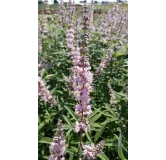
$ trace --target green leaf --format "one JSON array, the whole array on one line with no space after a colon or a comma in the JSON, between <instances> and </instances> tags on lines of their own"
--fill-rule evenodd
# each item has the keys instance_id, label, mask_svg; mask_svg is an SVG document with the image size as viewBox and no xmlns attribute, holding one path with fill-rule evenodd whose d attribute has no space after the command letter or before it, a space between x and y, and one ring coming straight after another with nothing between
<instances>
[{"instance_id":1,"label":"green leaf","mask_svg":"<svg viewBox=\"0 0 166 160\"><path fill-rule=\"evenodd\" d=\"M44 127L46 123L43 122L39 124L38 130L40 130Z\"/></svg>"},{"instance_id":2,"label":"green leaf","mask_svg":"<svg viewBox=\"0 0 166 160\"><path fill-rule=\"evenodd\" d=\"M69 156L69 160L74 160L74 154L73 153L69 153L70 157Z\"/></svg>"},{"instance_id":3,"label":"green leaf","mask_svg":"<svg viewBox=\"0 0 166 160\"><path fill-rule=\"evenodd\" d=\"M108 111L112 113L113 116L114 114L114 117L117 117L116 114L113 110L114 109L109 106L107 105L109 104L105 104L105 106Z\"/></svg>"},{"instance_id":4,"label":"green leaf","mask_svg":"<svg viewBox=\"0 0 166 160\"><path fill-rule=\"evenodd\" d=\"M90 119L90 123L92 123L96 121L97 120L102 116L103 112L100 112L100 113L94 116Z\"/></svg>"},{"instance_id":5,"label":"green leaf","mask_svg":"<svg viewBox=\"0 0 166 160\"><path fill-rule=\"evenodd\" d=\"M94 116L99 112L100 112L101 108L97 109L89 116L89 120L90 119Z\"/></svg>"},{"instance_id":6,"label":"green leaf","mask_svg":"<svg viewBox=\"0 0 166 160\"><path fill-rule=\"evenodd\" d=\"M127 73L128 73L128 70L123 68L118 68L121 70Z\"/></svg>"},{"instance_id":7,"label":"green leaf","mask_svg":"<svg viewBox=\"0 0 166 160\"><path fill-rule=\"evenodd\" d=\"M64 119L70 126L71 127L73 128L73 125L69 119L64 115L63 116Z\"/></svg>"},{"instance_id":8,"label":"green leaf","mask_svg":"<svg viewBox=\"0 0 166 160\"><path fill-rule=\"evenodd\" d=\"M92 126L90 127L96 127L100 128L102 126L97 123L93 123L93 121L90 125Z\"/></svg>"},{"instance_id":9,"label":"green leaf","mask_svg":"<svg viewBox=\"0 0 166 160\"><path fill-rule=\"evenodd\" d=\"M74 128L72 128L68 130L66 134L66 137L68 137L73 129Z\"/></svg>"},{"instance_id":10,"label":"green leaf","mask_svg":"<svg viewBox=\"0 0 166 160\"><path fill-rule=\"evenodd\" d=\"M101 160L109 160L109 158L103 153L102 152L99 156Z\"/></svg>"},{"instance_id":11,"label":"green leaf","mask_svg":"<svg viewBox=\"0 0 166 160\"><path fill-rule=\"evenodd\" d=\"M123 154L122 147L122 143L121 142L122 140L121 131L118 139L118 153L119 157L123 160L126 160Z\"/></svg>"},{"instance_id":12,"label":"green leaf","mask_svg":"<svg viewBox=\"0 0 166 160\"><path fill-rule=\"evenodd\" d=\"M128 54L124 53L116 52L116 55L114 56L118 57L123 56Z\"/></svg>"},{"instance_id":13,"label":"green leaf","mask_svg":"<svg viewBox=\"0 0 166 160\"><path fill-rule=\"evenodd\" d=\"M112 143L105 143L104 146L114 146L114 144Z\"/></svg>"},{"instance_id":14,"label":"green leaf","mask_svg":"<svg viewBox=\"0 0 166 160\"><path fill-rule=\"evenodd\" d=\"M52 54L56 55L63 54L63 52L53 52Z\"/></svg>"},{"instance_id":15,"label":"green leaf","mask_svg":"<svg viewBox=\"0 0 166 160\"><path fill-rule=\"evenodd\" d=\"M74 144L80 145L79 144L81 143L79 142L72 141L69 143Z\"/></svg>"},{"instance_id":16,"label":"green leaf","mask_svg":"<svg viewBox=\"0 0 166 160\"><path fill-rule=\"evenodd\" d=\"M39 143L50 144L52 142L52 138L48 137L42 137L39 141Z\"/></svg>"},{"instance_id":17,"label":"green leaf","mask_svg":"<svg viewBox=\"0 0 166 160\"><path fill-rule=\"evenodd\" d=\"M76 121L78 121L77 118L74 113L69 107L65 106L64 105L65 109L67 109L70 114L75 120Z\"/></svg>"},{"instance_id":18,"label":"green leaf","mask_svg":"<svg viewBox=\"0 0 166 160\"><path fill-rule=\"evenodd\" d=\"M115 92L115 95L122 97L125 97L123 98L128 99L127 95L121 92L119 93L120 92Z\"/></svg>"},{"instance_id":19,"label":"green leaf","mask_svg":"<svg viewBox=\"0 0 166 160\"><path fill-rule=\"evenodd\" d=\"M50 158L47 156L43 156L44 159L48 160Z\"/></svg>"},{"instance_id":20,"label":"green leaf","mask_svg":"<svg viewBox=\"0 0 166 160\"><path fill-rule=\"evenodd\" d=\"M111 118L109 118L110 123L111 122L116 121L119 119L115 117Z\"/></svg>"},{"instance_id":21,"label":"green leaf","mask_svg":"<svg viewBox=\"0 0 166 160\"><path fill-rule=\"evenodd\" d=\"M57 75L53 74L49 74L51 75L47 75L44 79L51 79L55 77Z\"/></svg>"},{"instance_id":22,"label":"green leaf","mask_svg":"<svg viewBox=\"0 0 166 160\"><path fill-rule=\"evenodd\" d=\"M94 141L97 142L97 141L101 136L105 129L106 125L105 123L103 126L102 124L101 130L97 132L96 133L94 137Z\"/></svg>"},{"instance_id":23,"label":"green leaf","mask_svg":"<svg viewBox=\"0 0 166 160\"><path fill-rule=\"evenodd\" d=\"M71 150L77 153L78 151L78 149L74 147L71 147Z\"/></svg>"},{"instance_id":24,"label":"green leaf","mask_svg":"<svg viewBox=\"0 0 166 160\"><path fill-rule=\"evenodd\" d=\"M114 115L113 115L109 113L108 112L107 110L105 114L103 111L103 115L107 117L115 118Z\"/></svg>"},{"instance_id":25,"label":"green leaf","mask_svg":"<svg viewBox=\"0 0 166 160\"><path fill-rule=\"evenodd\" d=\"M116 118L108 118L103 122L102 121L101 125L105 125L118 119Z\"/></svg>"},{"instance_id":26,"label":"green leaf","mask_svg":"<svg viewBox=\"0 0 166 160\"><path fill-rule=\"evenodd\" d=\"M70 154L70 153L73 154L74 154L73 150L72 150L68 148L67 147L66 152Z\"/></svg>"},{"instance_id":27,"label":"green leaf","mask_svg":"<svg viewBox=\"0 0 166 160\"><path fill-rule=\"evenodd\" d=\"M55 94L55 96L58 92L59 93L63 95L63 92L59 90L56 90L56 88L52 90L51 93L51 94Z\"/></svg>"},{"instance_id":28,"label":"green leaf","mask_svg":"<svg viewBox=\"0 0 166 160\"><path fill-rule=\"evenodd\" d=\"M93 131L99 131L101 130L93 127L91 127L90 130Z\"/></svg>"},{"instance_id":29,"label":"green leaf","mask_svg":"<svg viewBox=\"0 0 166 160\"><path fill-rule=\"evenodd\" d=\"M88 140L92 143L92 140L88 132L86 133L85 133Z\"/></svg>"}]
</instances>

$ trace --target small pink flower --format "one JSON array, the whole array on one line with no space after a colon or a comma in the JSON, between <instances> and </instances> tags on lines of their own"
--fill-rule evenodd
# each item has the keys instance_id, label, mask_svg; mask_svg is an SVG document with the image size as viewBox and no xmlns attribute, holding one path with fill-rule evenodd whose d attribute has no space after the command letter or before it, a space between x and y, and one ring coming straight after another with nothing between
<instances>
[{"instance_id":1,"label":"small pink flower","mask_svg":"<svg viewBox=\"0 0 166 160\"><path fill-rule=\"evenodd\" d=\"M90 98L88 94L87 93L83 93L80 97L80 99L83 103L88 104L90 102Z\"/></svg>"},{"instance_id":2,"label":"small pink flower","mask_svg":"<svg viewBox=\"0 0 166 160\"><path fill-rule=\"evenodd\" d=\"M75 131L78 133L80 130L79 122L76 122L75 125Z\"/></svg>"},{"instance_id":3,"label":"small pink flower","mask_svg":"<svg viewBox=\"0 0 166 160\"><path fill-rule=\"evenodd\" d=\"M89 147L89 145L83 145L83 153L84 157L88 158L89 159L96 159L97 158L99 154L101 154L102 151L104 146L104 141L99 142L96 146L92 143Z\"/></svg>"},{"instance_id":4,"label":"small pink flower","mask_svg":"<svg viewBox=\"0 0 166 160\"><path fill-rule=\"evenodd\" d=\"M78 123L80 122L76 122L75 125L75 131L78 133L81 129L86 132L88 131L88 126L84 123L82 122Z\"/></svg>"}]
</instances>

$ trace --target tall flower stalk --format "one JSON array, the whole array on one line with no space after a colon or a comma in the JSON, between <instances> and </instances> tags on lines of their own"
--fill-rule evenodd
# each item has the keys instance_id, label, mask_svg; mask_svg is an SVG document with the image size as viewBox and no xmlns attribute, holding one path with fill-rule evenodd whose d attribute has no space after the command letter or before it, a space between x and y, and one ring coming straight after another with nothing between
<instances>
[{"instance_id":1,"label":"tall flower stalk","mask_svg":"<svg viewBox=\"0 0 166 160\"><path fill-rule=\"evenodd\" d=\"M50 103L52 107L53 106L57 104L56 103L55 99L51 94L51 93L46 87L44 83L41 78L42 77L38 77L38 96L40 97L41 101L44 101Z\"/></svg>"},{"instance_id":2,"label":"tall flower stalk","mask_svg":"<svg viewBox=\"0 0 166 160\"><path fill-rule=\"evenodd\" d=\"M97 145L91 144L91 146L85 145L83 144L82 139L82 134L83 132L87 133L89 129L87 120L87 116L91 114L92 114L92 112L90 102L90 94L92 91L92 87L93 75L90 70L91 70L91 68L88 57L86 55L88 51L87 45L89 21L89 15L87 9L86 2L84 5L83 26L83 30L84 32L82 38L82 44L80 50L80 56L79 60L76 64L75 69L75 77L74 81L76 85L74 87L74 95L77 102L78 102L75 107L75 113L79 118L79 119L75 124L75 131L80 134L80 145L83 151L82 155L83 153L84 158L93 159L97 158L98 155L102 152L104 145L104 141L102 141Z\"/></svg>"},{"instance_id":3,"label":"tall flower stalk","mask_svg":"<svg viewBox=\"0 0 166 160\"><path fill-rule=\"evenodd\" d=\"M41 37L42 30L39 19L38 22L38 53L41 53L42 50L42 46Z\"/></svg>"},{"instance_id":4,"label":"tall flower stalk","mask_svg":"<svg viewBox=\"0 0 166 160\"><path fill-rule=\"evenodd\" d=\"M110 103L112 107L116 107L116 98L113 90L110 84L108 84L109 91L110 95Z\"/></svg>"},{"instance_id":5,"label":"tall flower stalk","mask_svg":"<svg viewBox=\"0 0 166 160\"><path fill-rule=\"evenodd\" d=\"M93 77L92 73L90 71L91 69L88 57L87 58L86 54L88 50L87 47L88 29L89 21L87 8L86 4L84 4L84 8L83 27L84 33L83 35L82 46L80 50L81 54L80 60L76 69L77 73L77 75L75 81L77 85L75 88L75 98L78 102L78 103L75 107L75 112L78 117L79 117L79 121L77 123L76 121L75 130L76 132L80 132L80 143L82 146L82 132L87 132L89 128L86 120L86 116L91 114L92 112L90 102L90 92L92 92L92 85L91 87Z\"/></svg>"},{"instance_id":6,"label":"tall flower stalk","mask_svg":"<svg viewBox=\"0 0 166 160\"><path fill-rule=\"evenodd\" d=\"M67 23L67 12L63 2L63 0L61 0L59 6L59 15L61 17L59 17L62 25L64 28Z\"/></svg>"},{"instance_id":7,"label":"tall flower stalk","mask_svg":"<svg viewBox=\"0 0 166 160\"><path fill-rule=\"evenodd\" d=\"M99 67L97 69L96 74L99 75L101 74L104 68L108 65L111 60L112 56L112 52L109 48L106 56L105 56L99 65Z\"/></svg>"},{"instance_id":8,"label":"tall flower stalk","mask_svg":"<svg viewBox=\"0 0 166 160\"><path fill-rule=\"evenodd\" d=\"M66 143L65 145L66 141L63 133L62 125L63 125L61 120L59 120L57 126L57 131L56 135L53 139L52 143L50 145L50 153L51 155L49 156L49 160L65 160L65 157L64 157L66 149Z\"/></svg>"},{"instance_id":9,"label":"tall flower stalk","mask_svg":"<svg viewBox=\"0 0 166 160\"><path fill-rule=\"evenodd\" d=\"M94 10L94 2L95 1L91 0L91 4L89 14L89 36L91 36L91 35L94 30L93 20L94 16L93 18Z\"/></svg>"},{"instance_id":10,"label":"tall flower stalk","mask_svg":"<svg viewBox=\"0 0 166 160\"><path fill-rule=\"evenodd\" d=\"M73 10L73 5L71 1L72 0L69 0L68 5L68 9L67 7L69 14L69 18L68 29L66 35L67 44L69 49L69 57L71 52L74 48L74 44L73 46L74 42L74 37L75 31L74 30L74 26L73 13L74 15Z\"/></svg>"},{"instance_id":11,"label":"tall flower stalk","mask_svg":"<svg viewBox=\"0 0 166 160\"><path fill-rule=\"evenodd\" d=\"M47 26L47 20L46 15L45 17L43 10L42 13L42 26L43 30L42 28L43 38L46 38L48 33Z\"/></svg>"},{"instance_id":12,"label":"tall flower stalk","mask_svg":"<svg viewBox=\"0 0 166 160\"><path fill-rule=\"evenodd\" d=\"M73 66L72 68L72 72L69 79L70 84L69 82L70 91L73 93L73 90L74 92L76 86L77 86L76 80L77 72L77 67L79 63L80 59L80 48L78 46L77 41L76 34L75 32L73 43L73 48L71 50L70 55L72 62Z\"/></svg>"}]
</instances>

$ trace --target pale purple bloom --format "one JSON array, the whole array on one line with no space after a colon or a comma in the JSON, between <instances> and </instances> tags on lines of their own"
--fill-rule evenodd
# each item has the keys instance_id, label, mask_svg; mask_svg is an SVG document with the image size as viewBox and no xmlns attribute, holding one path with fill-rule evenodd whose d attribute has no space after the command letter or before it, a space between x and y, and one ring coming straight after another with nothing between
<instances>
[{"instance_id":1,"label":"pale purple bloom","mask_svg":"<svg viewBox=\"0 0 166 160\"><path fill-rule=\"evenodd\" d=\"M72 25L73 24L69 25L69 27L67 31L66 36L67 46L71 49L73 49L74 45L73 47L74 35L74 30L72 29Z\"/></svg>"},{"instance_id":2,"label":"pale purple bloom","mask_svg":"<svg viewBox=\"0 0 166 160\"><path fill-rule=\"evenodd\" d=\"M56 103L55 99L51 94L49 90L48 91L44 83L41 78L42 77L38 77L38 95L41 99L43 101L48 102L52 105L55 105Z\"/></svg>"},{"instance_id":3,"label":"pale purple bloom","mask_svg":"<svg viewBox=\"0 0 166 160\"><path fill-rule=\"evenodd\" d=\"M113 90L111 86L108 84L109 91L110 95L110 103L112 107L115 107L116 105L116 98Z\"/></svg>"},{"instance_id":4,"label":"pale purple bloom","mask_svg":"<svg viewBox=\"0 0 166 160\"><path fill-rule=\"evenodd\" d=\"M38 22L38 53L41 53L42 50L42 46L41 37L42 30L39 19Z\"/></svg>"},{"instance_id":5,"label":"pale purple bloom","mask_svg":"<svg viewBox=\"0 0 166 160\"><path fill-rule=\"evenodd\" d=\"M56 135L53 139L53 142L51 142L50 147L50 151L51 155L49 156L49 160L65 160L64 157L65 152L66 148L66 144L64 143L66 143L64 135L63 136L62 122L63 121L59 120L57 126L58 126Z\"/></svg>"},{"instance_id":6,"label":"pale purple bloom","mask_svg":"<svg viewBox=\"0 0 166 160\"><path fill-rule=\"evenodd\" d=\"M122 35L127 34L127 15L123 7L119 10L118 3L115 3L113 8L111 9L113 10L109 10L107 14L102 18L101 22L98 27L99 29L99 34L101 34L104 40L105 40L109 42L109 40L112 44L112 37L114 36L120 38L118 39L122 39L121 36L124 36ZM110 48L112 45L111 43Z\"/></svg>"},{"instance_id":7,"label":"pale purple bloom","mask_svg":"<svg viewBox=\"0 0 166 160\"><path fill-rule=\"evenodd\" d=\"M101 63L100 63L98 68L96 72L98 74L100 74L103 70L109 63L111 60L112 56L111 51L108 55L107 54L105 58L103 58L103 59Z\"/></svg>"},{"instance_id":8,"label":"pale purple bloom","mask_svg":"<svg viewBox=\"0 0 166 160\"><path fill-rule=\"evenodd\" d=\"M72 16L72 14L74 11L74 5L73 5L71 0L69 0L67 4L67 11L68 11L70 15L68 16Z\"/></svg>"},{"instance_id":9,"label":"pale purple bloom","mask_svg":"<svg viewBox=\"0 0 166 160\"><path fill-rule=\"evenodd\" d=\"M75 77L70 79L72 80L72 83L74 80L73 90L73 94L78 102L78 103L75 107L75 114L80 117L80 121L78 122L76 122L75 129L76 132L79 132L80 130L86 132L88 131L88 127L87 122L84 121L85 117L86 116L91 114L92 112L90 104L89 106L90 100L90 92L92 92L92 88L91 86L93 79L93 75L90 71L91 69L89 61L89 59L86 55L87 49L86 44L87 46L87 38L88 34L86 30L88 30L88 28L87 27L89 18L86 16L88 16L87 12L87 8L85 5L84 7L86 14L84 18L84 24L83 28L85 32L84 33L82 44L82 48L80 50L78 47L78 43L77 45L76 40L74 41L73 46L71 50L71 56L73 64L74 65L73 70L75 73ZM83 54L81 55L80 56L80 51Z\"/></svg>"},{"instance_id":10,"label":"pale purple bloom","mask_svg":"<svg viewBox=\"0 0 166 160\"><path fill-rule=\"evenodd\" d=\"M77 114L80 118L81 117L83 113L83 116L88 115L90 115L92 113L91 106L92 105L78 104L75 106L75 110L76 116Z\"/></svg>"},{"instance_id":11,"label":"pale purple bloom","mask_svg":"<svg viewBox=\"0 0 166 160\"><path fill-rule=\"evenodd\" d=\"M88 94L87 93L83 93L82 95L81 93L80 99L83 104L88 104L90 102L90 98Z\"/></svg>"},{"instance_id":12,"label":"pale purple bloom","mask_svg":"<svg viewBox=\"0 0 166 160\"><path fill-rule=\"evenodd\" d=\"M104 146L104 141L99 142L96 146L92 143L89 147L89 145L83 145L83 153L84 157L89 158L87 159L92 159L93 160L97 158L99 154L101 154L102 151Z\"/></svg>"},{"instance_id":13,"label":"pale purple bloom","mask_svg":"<svg viewBox=\"0 0 166 160\"><path fill-rule=\"evenodd\" d=\"M85 132L89 131L88 130L88 125L82 122L76 122L75 125L75 130L77 133L81 130Z\"/></svg>"},{"instance_id":14,"label":"pale purple bloom","mask_svg":"<svg viewBox=\"0 0 166 160\"><path fill-rule=\"evenodd\" d=\"M42 24L43 28L42 33L44 34L43 37L44 38L46 38L48 32L47 27L47 20L45 15L43 13L42 16Z\"/></svg>"},{"instance_id":15,"label":"pale purple bloom","mask_svg":"<svg viewBox=\"0 0 166 160\"><path fill-rule=\"evenodd\" d=\"M94 159L95 158L93 154L95 147L93 143L92 142L91 146L87 145L83 145L83 156L90 159Z\"/></svg>"}]
</instances>

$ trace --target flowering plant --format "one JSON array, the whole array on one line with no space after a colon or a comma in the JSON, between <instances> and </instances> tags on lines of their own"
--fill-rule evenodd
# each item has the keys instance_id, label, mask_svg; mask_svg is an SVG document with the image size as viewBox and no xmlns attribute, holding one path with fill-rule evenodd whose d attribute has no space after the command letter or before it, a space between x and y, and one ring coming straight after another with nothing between
<instances>
[{"instance_id":1,"label":"flowering plant","mask_svg":"<svg viewBox=\"0 0 166 160\"><path fill-rule=\"evenodd\" d=\"M79 159L102 159L106 160L113 159L127 159L127 90L127 62L128 58L127 51L127 33L121 23L118 14L124 15L122 11L114 15L118 18L117 23L119 30L114 30L115 26L113 26L113 32L109 32L108 37L104 30L102 32L98 22L100 18L93 14L93 7L84 6L83 11L84 15L81 15L82 19L76 19L77 7L74 7L70 4L65 7L62 2L59 8L61 13L65 10L65 14L59 14L59 23L52 22L47 28L47 35L43 38L41 38L42 50L39 54L39 63L45 61L41 68L40 66L39 75L45 83L45 87L56 101L56 107L45 101L39 101L39 159L42 160L50 156L50 159L68 159L72 160ZM59 140L54 134L58 134L58 130L63 130L63 139ZM109 11L105 18L109 20L112 12ZM107 31L111 25L104 22ZM42 16L39 19L42 27ZM61 123L60 128L56 126ZM111 22L115 23L114 18ZM59 148L57 143L61 144ZM121 25L123 29L120 31ZM48 150L50 144L50 152ZM58 122L58 119L63 120Z\"/></svg>"}]
</instances>

